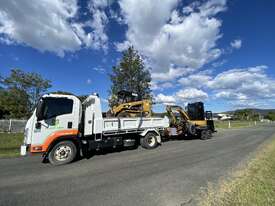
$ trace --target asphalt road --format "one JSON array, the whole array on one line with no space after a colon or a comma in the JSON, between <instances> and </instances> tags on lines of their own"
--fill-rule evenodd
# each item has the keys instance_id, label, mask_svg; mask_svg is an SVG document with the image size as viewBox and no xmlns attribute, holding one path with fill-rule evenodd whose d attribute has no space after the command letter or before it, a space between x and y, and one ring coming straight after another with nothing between
<instances>
[{"instance_id":1,"label":"asphalt road","mask_svg":"<svg viewBox=\"0 0 275 206\"><path fill-rule=\"evenodd\" d=\"M226 130L221 131L208 141L196 140L171 141L154 150L145 150L141 148L136 150L117 152L94 156L90 159L84 159L69 165L56 167L41 163L39 157L29 157L10 159L0 159L0 206L17 205L64 205L68 206L73 205L105 206L122 205L131 206L150 205L167 206L194 205L196 197L202 187L206 186L208 182L215 182L243 161L262 143L275 133L275 126L244 129Z\"/></svg>"}]
</instances>

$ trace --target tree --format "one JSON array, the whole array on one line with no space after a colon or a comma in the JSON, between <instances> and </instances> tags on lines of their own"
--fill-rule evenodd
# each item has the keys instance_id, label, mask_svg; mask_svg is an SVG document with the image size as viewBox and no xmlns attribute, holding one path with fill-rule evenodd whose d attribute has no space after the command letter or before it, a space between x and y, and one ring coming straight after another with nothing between
<instances>
[{"instance_id":1,"label":"tree","mask_svg":"<svg viewBox=\"0 0 275 206\"><path fill-rule=\"evenodd\" d=\"M133 47L129 47L123 54L122 58L119 64L113 67L110 77L112 83L110 91L110 95L109 104L111 107L117 104L117 93L122 90L133 92L137 94L139 100L146 99L151 99L151 92L150 88L151 76L149 71L145 69L144 63L138 53Z\"/></svg>"},{"instance_id":2,"label":"tree","mask_svg":"<svg viewBox=\"0 0 275 206\"><path fill-rule=\"evenodd\" d=\"M272 120L270 121L275 121L275 112L270 112L264 117L267 119Z\"/></svg>"},{"instance_id":3,"label":"tree","mask_svg":"<svg viewBox=\"0 0 275 206\"><path fill-rule=\"evenodd\" d=\"M63 91L57 90L59 91L51 92L51 94L59 94L70 95L74 95L74 94L70 92Z\"/></svg>"},{"instance_id":4,"label":"tree","mask_svg":"<svg viewBox=\"0 0 275 206\"><path fill-rule=\"evenodd\" d=\"M0 93L0 102L1 118L20 118L28 116L29 114L28 106L29 102L27 94L25 92L15 88L12 88L8 90L1 90Z\"/></svg>"},{"instance_id":5,"label":"tree","mask_svg":"<svg viewBox=\"0 0 275 206\"><path fill-rule=\"evenodd\" d=\"M41 75L38 74L33 72L28 73L23 71L19 69L12 69L11 72L10 76L4 79L3 84L9 89L16 89L20 91L24 92L28 95L29 103L29 108L27 109L31 110L36 104L41 95L47 91L47 89L51 87L50 81L48 80L44 80Z\"/></svg>"},{"instance_id":6,"label":"tree","mask_svg":"<svg viewBox=\"0 0 275 206\"><path fill-rule=\"evenodd\" d=\"M36 104L40 96L47 91L48 88L51 87L50 81L43 79L41 75L33 72L25 72L19 69L12 69L10 74L7 78L2 78L1 82L2 88L0 94L0 104L2 109L8 117L13 118L20 118L25 117L29 114Z\"/></svg>"}]
</instances>

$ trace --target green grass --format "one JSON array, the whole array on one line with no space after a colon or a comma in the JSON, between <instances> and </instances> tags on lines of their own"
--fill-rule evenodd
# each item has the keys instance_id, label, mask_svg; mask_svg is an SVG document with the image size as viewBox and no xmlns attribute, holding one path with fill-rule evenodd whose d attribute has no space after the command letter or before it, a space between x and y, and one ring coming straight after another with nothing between
<instances>
[{"instance_id":1,"label":"green grass","mask_svg":"<svg viewBox=\"0 0 275 206\"><path fill-rule=\"evenodd\" d=\"M235 128L250 127L255 127L255 122L253 121L230 121L231 127L231 128ZM226 129L230 127L228 127L229 123L228 121L215 121L214 124L215 122L215 127L217 128L221 128ZM262 125L265 123L257 122L256 121L256 126Z\"/></svg>"},{"instance_id":2,"label":"green grass","mask_svg":"<svg viewBox=\"0 0 275 206\"><path fill-rule=\"evenodd\" d=\"M0 133L0 157L15 157L20 155L20 146L23 142L23 134L21 133Z\"/></svg>"},{"instance_id":3,"label":"green grass","mask_svg":"<svg viewBox=\"0 0 275 206\"><path fill-rule=\"evenodd\" d=\"M218 185L210 185L209 183L207 190L199 204L199 205L204 206L213 206L217 205L222 206L238 205L243 206L247 205L260 206L264 206L275 205L275 139L275 135L273 140L264 146L258 151L253 160L252 160L246 165L234 172L231 177L226 180L221 180Z\"/></svg>"}]
</instances>

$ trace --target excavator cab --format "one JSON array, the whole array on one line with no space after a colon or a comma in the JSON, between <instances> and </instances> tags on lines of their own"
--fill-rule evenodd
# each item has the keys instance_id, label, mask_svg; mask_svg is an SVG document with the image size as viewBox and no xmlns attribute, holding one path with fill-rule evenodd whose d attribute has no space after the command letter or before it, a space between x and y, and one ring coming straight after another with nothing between
<instances>
[{"instance_id":1,"label":"excavator cab","mask_svg":"<svg viewBox=\"0 0 275 206\"><path fill-rule=\"evenodd\" d=\"M117 105L113 106L111 110L111 112L112 116L119 117L133 117L142 116L147 117L151 116L151 112L152 104L150 100L143 100L139 98L137 94L129 91L122 90L117 93L118 102Z\"/></svg>"},{"instance_id":2,"label":"excavator cab","mask_svg":"<svg viewBox=\"0 0 275 206\"><path fill-rule=\"evenodd\" d=\"M195 102L197 103L188 104L185 110L182 107L178 106L167 106L166 109L168 115L170 119L170 126L177 129L176 130L177 134L187 134L196 135L200 137L202 139L207 139L211 137L212 132L215 132L214 123L212 119L212 112L208 111L205 114L204 109L204 104L201 102ZM207 116L209 119L205 118Z\"/></svg>"},{"instance_id":3,"label":"excavator cab","mask_svg":"<svg viewBox=\"0 0 275 206\"><path fill-rule=\"evenodd\" d=\"M170 127L176 129L176 134L178 135L182 135L187 134L196 135L196 130L195 126L190 120L187 113L182 109L182 107L175 105L167 105L166 107L167 115L169 116L170 122Z\"/></svg>"},{"instance_id":4,"label":"excavator cab","mask_svg":"<svg viewBox=\"0 0 275 206\"><path fill-rule=\"evenodd\" d=\"M203 126L208 128L211 132L215 132L214 122L212 116L213 118L212 112L210 111L204 111L204 106L203 102L196 102L194 103L189 103L186 108L187 113L191 121L195 124L203 127Z\"/></svg>"}]
</instances>

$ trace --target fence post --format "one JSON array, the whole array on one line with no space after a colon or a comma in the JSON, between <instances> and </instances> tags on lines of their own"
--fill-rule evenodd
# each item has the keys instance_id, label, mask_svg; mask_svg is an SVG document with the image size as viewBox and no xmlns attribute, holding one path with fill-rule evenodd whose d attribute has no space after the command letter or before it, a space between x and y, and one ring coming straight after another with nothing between
<instances>
[{"instance_id":1,"label":"fence post","mask_svg":"<svg viewBox=\"0 0 275 206\"><path fill-rule=\"evenodd\" d=\"M231 128L231 124L230 119L228 123L228 128Z\"/></svg>"},{"instance_id":2,"label":"fence post","mask_svg":"<svg viewBox=\"0 0 275 206\"><path fill-rule=\"evenodd\" d=\"M255 120L254 123L255 127L257 124Z\"/></svg>"},{"instance_id":3,"label":"fence post","mask_svg":"<svg viewBox=\"0 0 275 206\"><path fill-rule=\"evenodd\" d=\"M10 118L9 121L9 127L8 132L11 133L11 129L12 123Z\"/></svg>"}]
</instances>

